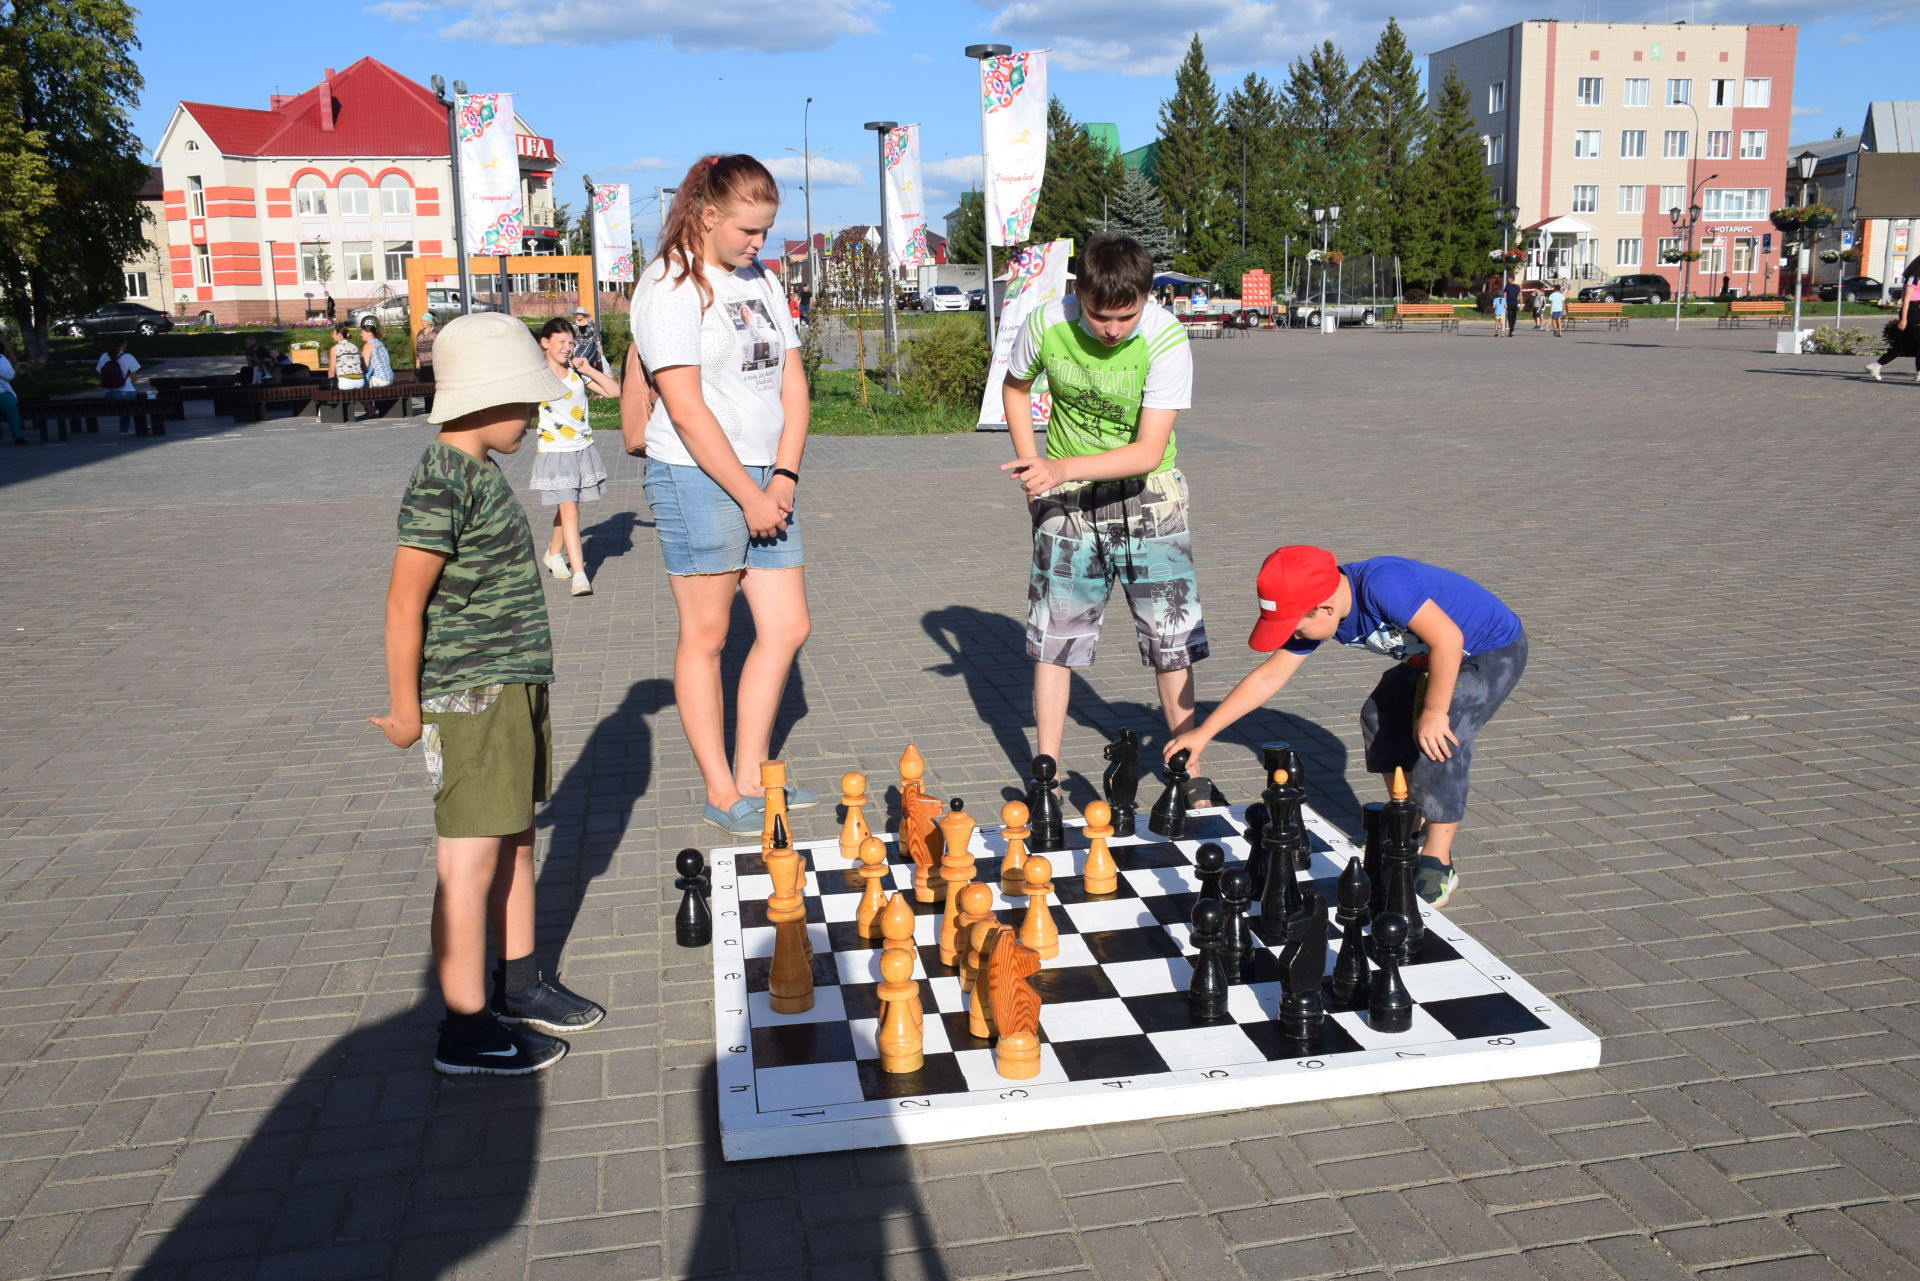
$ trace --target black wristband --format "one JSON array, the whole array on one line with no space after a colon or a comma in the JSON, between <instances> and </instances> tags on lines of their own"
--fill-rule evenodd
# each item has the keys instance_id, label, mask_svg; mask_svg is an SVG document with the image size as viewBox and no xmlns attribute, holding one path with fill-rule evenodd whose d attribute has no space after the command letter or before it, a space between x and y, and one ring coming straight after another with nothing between
<instances>
[{"instance_id":1,"label":"black wristband","mask_svg":"<svg viewBox=\"0 0 1920 1281\"><path fill-rule=\"evenodd\" d=\"M797 485L800 478L796 471L780 467L775 467L772 474L775 476L783 476L791 480Z\"/></svg>"}]
</instances>

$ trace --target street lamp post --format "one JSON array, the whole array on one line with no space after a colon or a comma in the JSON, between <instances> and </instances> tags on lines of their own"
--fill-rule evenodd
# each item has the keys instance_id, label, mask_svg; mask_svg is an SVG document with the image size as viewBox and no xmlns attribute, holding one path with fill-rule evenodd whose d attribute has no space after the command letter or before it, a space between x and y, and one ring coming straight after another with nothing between
<instances>
[{"instance_id":1,"label":"street lamp post","mask_svg":"<svg viewBox=\"0 0 1920 1281\"><path fill-rule=\"evenodd\" d=\"M888 208L885 151L885 143L888 133L899 126L896 121L869 121L863 127L876 133L876 139L880 196L880 239L879 254L882 283L883 325L883 364L886 386L890 392L895 390L895 359L896 345L893 268L890 250L890 221L893 215Z\"/></svg>"},{"instance_id":2,"label":"street lamp post","mask_svg":"<svg viewBox=\"0 0 1920 1281\"><path fill-rule=\"evenodd\" d=\"M1691 204L1686 211L1687 222L1682 223L1682 211L1677 206L1669 209L1670 222L1679 234L1684 248L1680 251L1683 255L1691 252L1693 232L1702 212L1699 204ZM1681 283L1674 293L1676 331L1680 328L1682 303L1687 291L1687 284L1690 280L1690 261L1681 257Z\"/></svg>"},{"instance_id":3,"label":"street lamp post","mask_svg":"<svg viewBox=\"0 0 1920 1281\"><path fill-rule=\"evenodd\" d=\"M1795 234L1795 289L1793 326L1796 354L1801 350L1800 326L1802 302L1808 255L1807 240L1809 229L1803 219ZM1807 202L1807 190L1820 158L1814 153L1806 150L1795 158L1796 172L1800 182L1800 203L1803 207Z\"/></svg>"},{"instance_id":4,"label":"street lamp post","mask_svg":"<svg viewBox=\"0 0 1920 1281\"><path fill-rule=\"evenodd\" d=\"M1846 262L1844 255L1839 261L1836 279L1836 303L1835 324L1837 329L1841 319L1844 297ZM1842 247L1842 254L1858 243L1859 210L1857 205L1850 205L1846 214L1850 235L1850 244Z\"/></svg>"},{"instance_id":5,"label":"street lamp post","mask_svg":"<svg viewBox=\"0 0 1920 1281\"><path fill-rule=\"evenodd\" d=\"M816 289L816 264L814 254L815 243L812 214L811 158L813 154L810 149L809 128L810 105L813 99L808 96L803 112L803 146L799 153L803 160L803 188L805 200L806 235L806 287L810 296ZM820 155L833 149L827 147ZM794 151L790 146L785 150Z\"/></svg>"},{"instance_id":6,"label":"street lamp post","mask_svg":"<svg viewBox=\"0 0 1920 1281\"><path fill-rule=\"evenodd\" d=\"M436 99L448 113L449 155L452 173L453 213L455 252L462 315L472 311L473 292L464 222L464 192L460 173L457 113L457 97L468 93L465 81L453 81L454 98L447 97L444 78L435 74L431 79L431 86Z\"/></svg>"},{"instance_id":7,"label":"street lamp post","mask_svg":"<svg viewBox=\"0 0 1920 1281\"><path fill-rule=\"evenodd\" d=\"M1318 314L1320 328L1326 333L1332 333L1337 325L1329 326L1328 321L1326 295L1327 274L1326 270L1330 236L1337 227L1340 216L1340 205L1335 204L1324 207L1317 207L1313 210L1314 222L1320 226L1322 244L1321 263L1320 302Z\"/></svg>"},{"instance_id":8,"label":"street lamp post","mask_svg":"<svg viewBox=\"0 0 1920 1281\"><path fill-rule=\"evenodd\" d=\"M997 342L992 244L992 230L986 219L987 195L993 181L985 108L982 104L981 115L983 175L982 200L982 228L985 272L984 289L986 320L986 335L990 354L994 351ZM966 46L964 55L975 62L977 73L984 70L978 65L988 58L1005 56L1013 52L1011 45L988 43ZM980 100L979 86L976 82L976 100Z\"/></svg>"}]
</instances>

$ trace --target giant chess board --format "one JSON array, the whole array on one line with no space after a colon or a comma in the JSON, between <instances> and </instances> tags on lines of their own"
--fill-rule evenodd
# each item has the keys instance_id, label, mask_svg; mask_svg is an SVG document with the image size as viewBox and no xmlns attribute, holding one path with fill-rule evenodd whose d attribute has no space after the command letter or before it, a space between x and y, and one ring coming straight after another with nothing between
<instances>
[{"instance_id":1,"label":"giant chess board","mask_svg":"<svg viewBox=\"0 0 1920 1281\"><path fill-rule=\"evenodd\" d=\"M1247 856L1239 808L1194 810L1184 838L1173 843L1146 833L1109 842L1121 875L1118 893L1092 898L1080 878L1088 844L1078 822L1067 827L1068 850L1050 854L1060 951L1030 981L1042 997L1040 1074L1018 1082L997 1075L991 1043L970 1036L959 976L937 958L941 905L912 902L913 867L888 833L889 891L903 890L915 910L926 1063L912 1074L886 1074L878 1068L878 943L858 937L853 923L863 884L834 838L795 843L802 861L815 990L813 1008L791 1016L772 1012L767 989L775 936L764 906L772 887L757 844L716 849L711 860L718 1106L724 1156L739 1159L947 1140L1165 1117L1593 1068L1600 1060L1599 1038L1439 913L1428 910L1425 948L1400 972L1415 1003L1411 1030L1393 1035L1369 1028L1366 1011L1330 1013L1315 1043L1288 1042L1275 1019L1280 994L1279 935L1252 915L1255 948L1249 981L1230 988L1229 1023L1199 1026L1188 1015L1189 919L1200 888L1191 856L1206 841L1222 845L1231 865ZM1309 809L1312 863L1300 881L1334 905L1337 875L1359 850ZM978 881L993 886L996 918L1017 926L1027 901L1000 893L996 868L1006 846L996 828L973 835ZM1328 973L1338 954L1336 929L1328 946Z\"/></svg>"}]
</instances>

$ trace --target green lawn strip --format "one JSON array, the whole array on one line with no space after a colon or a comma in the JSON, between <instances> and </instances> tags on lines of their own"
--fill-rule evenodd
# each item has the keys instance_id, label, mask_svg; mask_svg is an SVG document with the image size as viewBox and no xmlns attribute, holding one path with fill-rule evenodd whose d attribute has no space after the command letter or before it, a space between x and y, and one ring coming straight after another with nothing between
<instances>
[{"instance_id":1,"label":"green lawn strip","mask_svg":"<svg viewBox=\"0 0 1920 1281\"><path fill-rule=\"evenodd\" d=\"M942 406L928 411L904 406L899 397L886 392L879 376L869 375L867 408L860 407L856 377L851 371L822 371L818 373L811 405L810 431L824 435L918 435L969 432L976 426L977 412L973 407L953 409ZM593 398L590 403L593 424L602 436L619 432L619 404L612 398Z\"/></svg>"}]
</instances>

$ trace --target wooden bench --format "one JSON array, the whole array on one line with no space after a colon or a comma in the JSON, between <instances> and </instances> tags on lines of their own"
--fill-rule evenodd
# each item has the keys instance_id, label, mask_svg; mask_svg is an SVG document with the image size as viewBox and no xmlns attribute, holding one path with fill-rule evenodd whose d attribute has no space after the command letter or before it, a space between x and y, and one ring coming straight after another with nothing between
<instances>
[{"instance_id":1,"label":"wooden bench","mask_svg":"<svg viewBox=\"0 0 1920 1281\"><path fill-rule=\"evenodd\" d=\"M433 383L398 379L391 384L380 388L366 387L345 390L324 388L313 392L313 401L322 420L327 420L329 407L338 409L338 422L350 422L353 416L353 406L370 404L375 406L376 415L383 418L410 417L414 415L413 402L417 397L422 403L422 413L429 406L435 389Z\"/></svg>"},{"instance_id":2,"label":"wooden bench","mask_svg":"<svg viewBox=\"0 0 1920 1281\"><path fill-rule=\"evenodd\" d=\"M271 416L270 409L287 406L292 406L292 417L309 417L318 413L315 396L326 388L317 380L305 380L263 385L237 385L219 389L212 395L214 414L231 417L237 422L256 422Z\"/></svg>"},{"instance_id":3,"label":"wooden bench","mask_svg":"<svg viewBox=\"0 0 1920 1281\"><path fill-rule=\"evenodd\" d=\"M1791 317L1784 301L1736 301L1728 303L1728 312L1717 318L1717 328L1740 328L1745 320L1751 319L1766 320L1772 327L1781 328L1790 322Z\"/></svg>"},{"instance_id":4,"label":"wooden bench","mask_svg":"<svg viewBox=\"0 0 1920 1281\"><path fill-rule=\"evenodd\" d=\"M1565 306L1566 323L1570 328L1582 320L1598 321L1604 319L1609 329L1625 329L1629 327L1629 319L1624 312L1624 304L1600 302L1568 302Z\"/></svg>"},{"instance_id":5,"label":"wooden bench","mask_svg":"<svg viewBox=\"0 0 1920 1281\"><path fill-rule=\"evenodd\" d=\"M68 440L70 432L98 433L100 418L111 418L117 423L122 416L130 419L135 435L166 436L165 420L173 413L176 403L169 398L152 398L142 395L132 399L109 399L104 397L22 400L18 406L23 425L38 429L43 444L55 439Z\"/></svg>"},{"instance_id":6,"label":"wooden bench","mask_svg":"<svg viewBox=\"0 0 1920 1281\"><path fill-rule=\"evenodd\" d=\"M1449 303L1427 303L1423 304L1397 304L1383 322L1384 327L1390 329L1403 329L1407 323L1429 323L1437 325L1441 330L1459 330L1459 319L1453 305Z\"/></svg>"}]
</instances>

